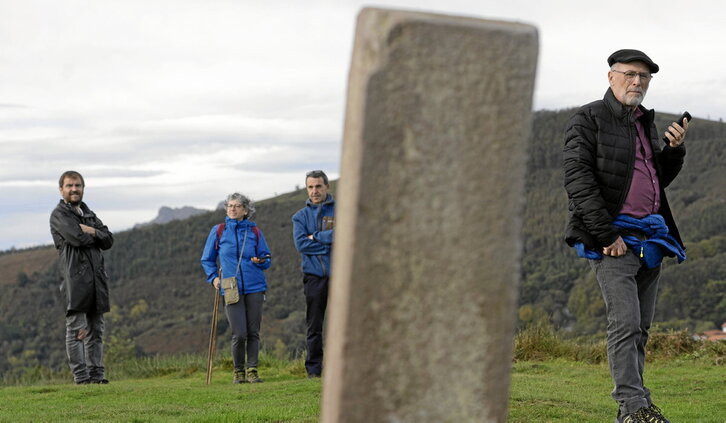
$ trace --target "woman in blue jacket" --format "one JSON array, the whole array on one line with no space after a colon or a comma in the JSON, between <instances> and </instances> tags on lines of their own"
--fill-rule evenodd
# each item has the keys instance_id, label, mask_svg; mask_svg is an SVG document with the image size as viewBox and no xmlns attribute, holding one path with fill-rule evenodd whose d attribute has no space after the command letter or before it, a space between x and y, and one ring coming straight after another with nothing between
<instances>
[{"instance_id":1,"label":"woman in blue jacket","mask_svg":"<svg viewBox=\"0 0 726 423\"><path fill-rule=\"evenodd\" d=\"M249 220L255 209L248 197L238 193L228 195L225 204L227 216L224 223L213 227L206 241L201 260L208 282L218 289L225 298L225 311L232 333L232 343L231 347L234 366L234 374L233 383L262 382L257 372L260 340L259 333L267 285L263 271L269 268L271 264L270 251L262 233L253 221ZM225 294L223 279L234 278L227 281L230 283ZM231 291L235 283L237 292ZM245 371L245 351L247 358ZM218 258L221 268L217 263Z\"/></svg>"}]
</instances>

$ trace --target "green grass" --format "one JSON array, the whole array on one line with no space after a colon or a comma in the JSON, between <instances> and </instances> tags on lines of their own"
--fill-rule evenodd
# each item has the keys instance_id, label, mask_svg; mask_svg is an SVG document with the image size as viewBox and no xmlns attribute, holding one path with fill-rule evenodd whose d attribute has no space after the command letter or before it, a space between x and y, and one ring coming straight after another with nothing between
<instances>
[{"instance_id":1,"label":"green grass","mask_svg":"<svg viewBox=\"0 0 726 423\"><path fill-rule=\"evenodd\" d=\"M150 357L123 361L109 366L110 385L72 385L69 371L51 372L38 368L3 376L0 392L0 422L317 422L320 412L321 380L306 380L302 358L288 362L263 353L260 359L260 374L266 381L260 384L231 385L232 365L230 358L217 359L212 386L205 385L206 358L192 355ZM601 341L593 344L563 339L548 329L536 328L517 335L509 404L509 423L588 422L613 422L617 406L610 397L612 386ZM678 423L726 423L726 343L703 343L672 333L654 335L645 375L646 383L653 393L653 398L671 421Z\"/></svg>"},{"instance_id":2,"label":"green grass","mask_svg":"<svg viewBox=\"0 0 726 423\"><path fill-rule=\"evenodd\" d=\"M199 370L191 374L175 373L151 378L114 380L108 385L75 385L64 383L0 388L0 422L317 422L320 414L321 380L308 380L291 366L286 368L261 368L265 383L231 385L231 370L216 368L212 385L205 385L205 373ZM585 422L611 422L617 410L609 395L612 386L606 364L590 364L559 359L545 362L528 361L515 363L513 368L508 423ZM704 360L685 359L656 362L647 366L646 379L655 400L672 422L703 423L726 423L726 372L723 367Z\"/></svg>"},{"instance_id":3,"label":"green grass","mask_svg":"<svg viewBox=\"0 0 726 423\"><path fill-rule=\"evenodd\" d=\"M321 385L319 380L279 378L272 378L261 384L231 385L231 374L217 375L212 385L206 386L203 373L191 378L163 377L148 379L114 381L108 385L55 385L24 387L8 387L0 389L0 421L5 422L242 422L314 422L318 421Z\"/></svg>"},{"instance_id":4,"label":"green grass","mask_svg":"<svg viewBox=\"0 0 726 423\"><path fill-rule=\"evenodd\" d=\"M152 357L124 361L108 371L109 385L73 385L69 373L63 371L64 379L60 379L58 374L39 374L49 378L38 380L31 386L13 386L0 388L0 422L213 422L317 422L320 410L321 379L307 380L302 360L279 360L262 353L259 371L265 383L232 385L232 364L229 358L219 359L215 368L211 385L206 385L206 358L191 355ZM18 383L25 383L34 373L30 372Z\"/></svg>"},{"instance_id":5,"label":"green grass","mask_svg":"<svg viewBox=\"0 0 726 423\"><path fill-rule=\"evenodd\" d=\"M607 364L590 364L561 360L543 362L519 362L513 366L508 423L578 422L613 422L617 410L616 405L610 396L612 385ZM652 393L652 398L663 411L666 417L673 422L692 423L726 423L726 369L707 361L675 360L646 364L645 380Z\"/></svg>"}]
</instances>

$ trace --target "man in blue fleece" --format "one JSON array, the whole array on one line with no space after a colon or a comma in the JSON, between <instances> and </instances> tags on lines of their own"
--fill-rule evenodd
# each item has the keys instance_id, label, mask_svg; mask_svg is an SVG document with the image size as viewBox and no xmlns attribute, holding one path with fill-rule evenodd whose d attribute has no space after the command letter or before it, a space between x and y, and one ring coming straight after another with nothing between
<instances>
[{"instance_id":1,"label":"man in blue fleece","mask_svg":"<svg viewBox=\"0 0 726 423\"><path fill-rule=\"evenodd\" d=\"M307 308L306 312L307 334L307 355L305 365L309 378L320 377L322 373L323 357L323 332L324 320L327 304L331 254L333 241L335 204L332 195L328 194L329 182L327 175L321 170L314 170L306 174L306 187L309 198L306 202L306 206L294 214L292 218L294 243L302 258L303 282Z\"/></svg>"}]
</instances>

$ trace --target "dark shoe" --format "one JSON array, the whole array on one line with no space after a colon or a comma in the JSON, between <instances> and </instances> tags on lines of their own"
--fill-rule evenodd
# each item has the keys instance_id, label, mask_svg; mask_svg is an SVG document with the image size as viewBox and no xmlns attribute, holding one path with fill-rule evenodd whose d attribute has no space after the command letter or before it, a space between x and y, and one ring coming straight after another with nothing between
<instances>
[{"instance_id":1,"label":"dark shoe","mask_svg":"<svg viewBox=\"0 0 726 423\"><path fill-rule=\"evenodd\" d=\"M109 382L107 379L103 378L101 379L94 379L90 380L90 383L99 384L109 384Z\"/></svg>"},{"instance_id":2,"label":"dark shoe","mask_svg":"<svg viewBox=\"0 0 726 423\"><path fill-rule=\"evenodd\" d=\"M234 384L238 384L245 383L247 382L245 378L245 370L243 369L235 369L234 371L233 382Z\"/></svg>"},{"instance_id":3,"label":"dark shoe","mask_svg":"<svg viewBox=\"0 0 726 423\"><path fill-rule=\"evenodd\" d=\"M648 420L648 407L643 407L634 412L622 416L620 411L618 411L618 415L615 422L618 423L657 423L655 421Z\"/></svg>"},{"instance_id":4,"label":"dark shoe","mask_svg":"<svg viewBox=\"0 0 726 423\"><path fill-rule=\"evenodd\" d=\"M654 423L670 423L663 415L661 411L655 404L651 404L647 409L647 413L648 417L646 421Z\"/></svg>"},{"instance_id":5,"label":"dark shoe","mask_svg":"<svg viewBox=\"0 0 726 423\"><path fill-rule=\"evenodd\" d=\"M258 373L257 368L253 367L247 369L246 378L247 382L250 383L260 383L264 381L259 377Z\"/></svg>"},{"instance_id":6,"label":"dark shoe","mask_svg":"<svg viewBox=\"0 0 726 423\"><path fill-rule=\"evenodd\" d=\"M321 378L321 375L319 374L311 373L307 375L307 378L310 379Z\"/></svg>"}]
</instances>

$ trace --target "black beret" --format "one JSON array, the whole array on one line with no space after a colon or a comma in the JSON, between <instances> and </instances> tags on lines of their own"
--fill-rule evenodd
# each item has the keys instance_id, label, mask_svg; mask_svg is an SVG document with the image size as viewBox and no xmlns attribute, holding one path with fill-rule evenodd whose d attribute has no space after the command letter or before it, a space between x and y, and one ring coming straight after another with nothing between
<instances>
[{"instance_id":1,"label":"black beret","mask_svg":"<svg viewBox=\"0 0 726 423\"><path fill-rule=\"evenodd\" d=\"M657 73L659 70L659 66L650 59L646 54L641 51L632 49L621 49L611 54L607 60L609 65L611 66L616 63L626 63L636 61L640 61L646 64L649 68L651 73Z\"/></svg>"}]
</instances>

